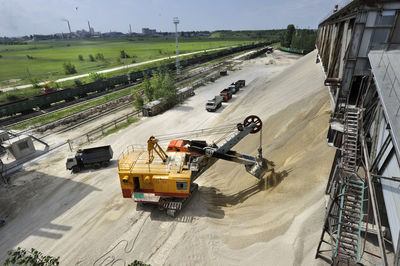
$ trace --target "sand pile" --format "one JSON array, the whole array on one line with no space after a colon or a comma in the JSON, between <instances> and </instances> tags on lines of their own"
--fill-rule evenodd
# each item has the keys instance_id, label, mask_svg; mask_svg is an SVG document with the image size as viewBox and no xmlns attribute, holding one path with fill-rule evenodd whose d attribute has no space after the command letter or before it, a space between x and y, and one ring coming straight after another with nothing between
<instances>
[{"instance_id":1,"label":"sand pile","mask_svg":"<svg viewBox=\"0 0 400 266\"><path fill-rule=\"evenodd\" d=\"M201 208L207 210L206 216L211 218L198 222L196 232L184 235L166 261L172 265L183 265L182 261L190 260L192 254L198 253L199 246L203 246L210 254L203 257L199 255L199 261L193 263L221 265L236 264L271 265L291 265L300 264L304 260L304 264L317 263L313 258L320 233L324 211L323 191L330 168L333 151L327 147L325 140L329 115L328 97L325 90L293 104L264 122L263 141L263 154L270 160L275 162L275 176L268 175L265 181L260 182L245 173L240 165L220 161L197 181L201 186L199 195L188 208ZM237 151L254 154L258 144L257 135L250 141L244 141L235 147ZM186 260L176 259L179 253L181 257L187 255Z\"/></svg>"},{"instance_id":2,"label":"sand pile","mask_svg":"<svg viewBox=\"0 0 400 266\"><path fill-rule=\"evenodd\" d=\"M115 161L108 169L85 171L75 176L65 170L65 156L70 152L66 149L62 152L45 158L27 172L20 175L35 188L33 196L19 196L25 190L11 191L20 208L11 214L12 218L0 231L0 257L4 258L5 251L15 246L34 247L50 255L61 256L62 265L123 265L137 259L153 265L290 265L297 264L310 265L322 262L313 259L321 231L324 212L323 192L329 172L334 150L328 148L325 140L329 117L328 93L322 85L324 78L319 65L315 64L315 51L298 60L296 56L277 51L271 56L247 61L240 70L196 90L196 95L178 106L158 116L145 119L116 134L108 136L93 145L111 144L116 156L132 143L145 143L149 136L180 132L241 122L246 116L254 114L262 118L264 123L262 139L263 155L275 163L275 175L261 182L246 172L243 166L228 162L219 161L196 181L201 187L177 219L169 218L155 208L139 209L131 200L122 199ZM204 103L218 93L223 87L239 79L245 79L247 85L217 112L209 113L204 110ZM248 136L234 148L239 152L256 156L259 140L259 134ZM9 198L0 198L0 204L10 204ZM273 58L274 64L264 64ZM69 134L79 134L78 130Z\"/></svg>"}]
</instances>

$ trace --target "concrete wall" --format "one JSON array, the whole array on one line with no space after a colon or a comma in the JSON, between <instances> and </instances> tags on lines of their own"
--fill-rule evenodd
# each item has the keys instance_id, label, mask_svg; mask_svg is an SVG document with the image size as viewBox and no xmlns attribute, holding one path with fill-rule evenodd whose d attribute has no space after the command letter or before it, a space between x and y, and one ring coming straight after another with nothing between
<instances>
[{"instance_id":1,"label":"concrete wall","mask_svg":"<svg viewBox=\"0 0 400 266\"><path fill-rule=\"evenodd\" d=\"M6 148L10 155L11 155L17 160L21 159L29 155L34 153L36 150L32 140L31 137L23 135L24 136L19 136L8 140L3 146Z\"/></svg>"}]
</instances>

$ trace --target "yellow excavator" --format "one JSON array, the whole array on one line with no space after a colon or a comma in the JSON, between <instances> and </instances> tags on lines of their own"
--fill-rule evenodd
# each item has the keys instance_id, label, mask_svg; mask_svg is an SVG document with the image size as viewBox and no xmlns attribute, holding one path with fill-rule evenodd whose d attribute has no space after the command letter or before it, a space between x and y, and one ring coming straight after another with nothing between
<instances>
[{"instance_id":1,"label":"yellow excavator","mask_svg":"<svg viewBox=\"0 0 400 266\"><path fill-rule=\"evenodd\" d=\"M218 145L214 143L208 145L205 141L197 140L172 140L166 151L163 150L158 143L158 139L154 137L150 137L147 143L147 149L133 146L128 147L127 151L122 154L118 164L118 170L123 198L134 198L135 202L144 203L157 204L160 210L166 210L167 214L171 216L175 216L189 200L193 192L199 187L194 181L205 171L219 159L221 159L243 164L247 172L259 179L261 179L267 171L271 171L267 163L268 161L262 157L261 142L259 148L257 157L238 153L230 149L242 139L249 134L254 134L261 131L262 123L259 117L253 115L246 118L243 123L236 124L236 129L223 139Z\"/></svg>"}]
</instances>

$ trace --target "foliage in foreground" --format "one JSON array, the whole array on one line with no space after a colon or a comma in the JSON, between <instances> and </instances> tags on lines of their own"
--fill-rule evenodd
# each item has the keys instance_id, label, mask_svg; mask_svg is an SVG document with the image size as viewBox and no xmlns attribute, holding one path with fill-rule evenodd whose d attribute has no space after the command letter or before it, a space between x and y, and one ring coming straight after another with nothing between
<instances>
[{"instance_id":1,"label":"foliage in foreground","mask_svg":"<svg viewBox=\"0 0 400 266\"><path fill-rule=\"evenodd\" d=\"M15 250L12 250L8 251L8 257L4 263L5 266L12 265L20 265L43 266L52 266L59 265L59 258L61 257L54 257L46 255L45 255L39 251L33 248L29 251L23 248L19 247Z\"/></svg>"},{"instance_id":2,"label":"foliage in foreground","mask_svg":"<svg viewBox=\"0 0 400 266\"><path fill-rule=\"evenodd\" d=\"M152 266L149 264L143 263L142 261L134 260L135 261L127 265L130 266Z\"/></svg>"}]
</instances>

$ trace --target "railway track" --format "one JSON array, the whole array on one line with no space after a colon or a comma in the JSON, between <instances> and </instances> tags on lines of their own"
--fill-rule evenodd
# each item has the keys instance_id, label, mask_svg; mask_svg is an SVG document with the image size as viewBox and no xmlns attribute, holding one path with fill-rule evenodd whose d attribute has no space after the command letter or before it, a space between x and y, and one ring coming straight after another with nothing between
<instances>
[{"instance_id":1,"label":"railway track","mask_svg":"<svg viewBox=\"0 0 400 266\"><path fill-rule=\"evenodd\" d=\"M36 118L67 109L76 106L98 99L108 94L122 90L131 87L136 86L142 82L135 82L133 83L119 86L111 90L101 92L89 95L85 97L77 99L71 102L65 102L59 103L51 107L28 114L24 115L16 116L11 117L0 121L0 127L5 127L9 128L31 119Z\"/></svg>"}]
</instances>

